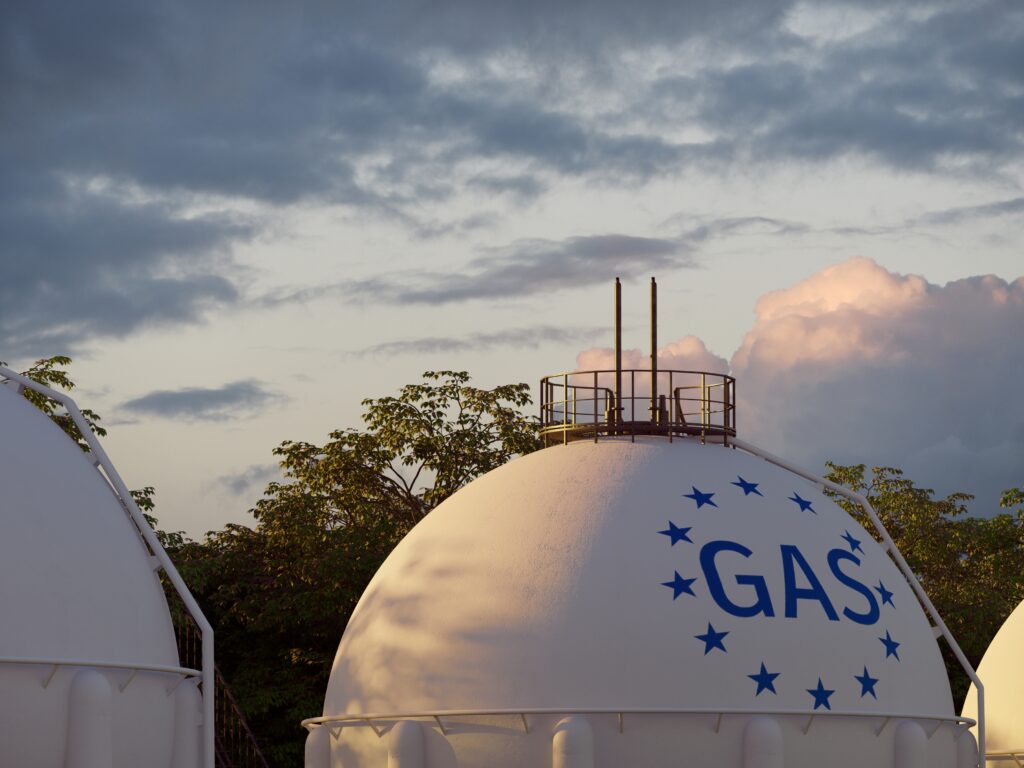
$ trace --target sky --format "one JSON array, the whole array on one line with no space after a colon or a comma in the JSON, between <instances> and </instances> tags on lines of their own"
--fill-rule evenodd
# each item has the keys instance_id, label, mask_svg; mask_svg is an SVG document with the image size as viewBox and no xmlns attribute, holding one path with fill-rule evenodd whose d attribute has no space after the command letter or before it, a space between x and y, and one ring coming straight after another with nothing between
<instances>
[{"instance_id":1,"label":"sky","mask_svg":"<svg viewBox=\"0 0 1024 768\"><path fill-rule=\"evenodd\" d=\"M39 357L69 353L78 402L103 414L108 452L130 486L154 485L161 527L195 535L241 521L275 471L272 449L285 439L323 442L332 429L360 426L361 400L391 393L429 369L469 370L481 387L527 380L608 359L612 281L623 279L626 358L646 367L647 280L658 276L662 366L706 365L738 376L740 436L820 472L827 460L903 467L922 486L977 494L972 513L992 514L1003 488L1024 485L1024 250L1024 6L1017 2L784 2L780 0L591 2L227 2L107 0L78 3L5 3L0 22L0 358L20 370Z\"/></svg>"}]
</instances>

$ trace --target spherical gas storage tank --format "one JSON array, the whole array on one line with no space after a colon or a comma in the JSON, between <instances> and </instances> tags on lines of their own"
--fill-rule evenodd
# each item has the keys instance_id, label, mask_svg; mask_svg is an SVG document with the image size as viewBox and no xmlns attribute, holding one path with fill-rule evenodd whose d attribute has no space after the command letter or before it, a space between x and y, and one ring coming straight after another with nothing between
<instances>
[{"instance_id":1,"label":"spherical gas storage tank","mask_svg":"<svg viewBox=\"0 0 1024 768\"><path fill-rule=\"evenodd\" d=\"M199 672L181 666L171 617L158 574L167 554L150 549L114 488L99 468L107 461L101 448L86 454L63 431L19 394L19 384L29 383L7 370L0 371L0 481L0 765L23 768L197 768L203 765L202 704L198 687Z\"/></svg>"},{"instance_id":2,"label":"spherical gas storage tank","mask_svg":"<svg viewBox=\"0 0 1024 768\"><path fill-rule=\"evenodd\" d=\"M984 685L987 732L987 765L991 768L1008 768L1024 763L1024 603L1020 603L1006 620L987 649L978 669L978 675ZM976 689L972 686L964 705L962 714L969 718L977 718Z\"/></svg>"},{"instance_id":3,"label":"spherical gas storage tank","mask_svg":"<svg viewBox=\"0 0 1024 768\"><path fill-rule=\"evenodd\" d=\"M963 768L977 763L974 739L954 711L947 674L931 624L903 573L881 546L816 484L729 442L660 435L597 436L568 442L517 459L471 483L434 510L401 542L370 583L349 622L335 659L322 716L308 721L306 768L521 768L704 767Z\"/></svg>"}]
</instances>

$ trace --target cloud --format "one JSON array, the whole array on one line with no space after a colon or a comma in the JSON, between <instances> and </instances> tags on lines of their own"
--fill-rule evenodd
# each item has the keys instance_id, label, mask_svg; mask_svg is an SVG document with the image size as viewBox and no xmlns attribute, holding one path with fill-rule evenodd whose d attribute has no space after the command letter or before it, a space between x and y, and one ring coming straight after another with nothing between
<instances>
[{"instance_id":1,"label":"cloud","mask_svg":"<svg viewBox=\"0 0 1024 768\"><path fill-rule=\"evenodd\" d=\"M1017 197L979 205L955 207L926 213L916 219L915 223L950 225L979 218L1010 216L1024 213L1024 197Z\"/></svg>"},{"instance_id":2,"label":"cloud","mask_svg":"<svg viewBox=\"0 0 1024 768\"><path fill-rule=\"evenodd\" d=\"M937 286L918 276L891 273L869 259L856 258L828 268L787 289L766 294L758 301L755 323L732 358L732 368L739 381L741 427L747 436L792 458L820 469L824 460L901 466L915 479L944 491L961 490L979 494L976 511L994 511L999 490L1021 483L1019 458L1024 450L1024 402L1011 394L1024 369L1024 277L1010 283L992 275L972 277Z\"/></svg>"},{"instance_id":3,"label":"cloud","mask_svg":"<svg viewBox=\"0 0 1024 768\"><path fill-rule=\"evenodd\" d=\"M198 322L210 308L232 304L238 299L229 252L232 244L252 236L252 226L240 217L224 214L188 216L168 205L156 203L124 203L106 194L29 181L19 191L9 178L0 184L0 232L4 233L0 254L0 347L23 354L52 354L65 351L94 336L122 336L149 325Z\"/></svg>"},{"instance_id":4,"label":"cloud","mask_svg":"<svg viewBox=\"0 0 1024 768\"><path fill-rule=\"evenodd\" d=\"M215 479L214 484L224 488L236 496L246 496L255 491L261 491L271 481L281 479L282 475L280 468L275 464L256 464L248 467L238 472L226 474Z\"/></svg>"},{"instance_id":5,"label":"cloud","mask_svg":"<svg viewBox=\"0 0 1024 768\"><path fill-rule=\"evenodd\" d=\"M445 2L425 14L416 2L305 4L301 12L275 4L203 3L146 4L109 0L65 8L46 0L7 7L0 35L0 80L6 117L0 131L0 259L5 279L0 300L0 342L17 353L44 354L100 336L121 336L152 324L200 322L210 310L237 303L240 283L232 248L268 231L266 212L318 205L385 219L421 237L460 237L496 223L516 205L542 200L565 182L638 188L649 182L772 164L818 165L853 157L895 170L991 179L1024 158L1020 72L1024 70L1024 9L996 1L962 4L801 3L790 0L674 3L652 0L626 7L619 3ZM556 279L583 286L621 271L683 266L697 233L672 245L635 238L618 263L600 248L616 234L561 241L525 241L471 262L466 275L408 274L354 285L376 299L431 304L550 291ZM949 211L944 219L1015 212L1011 200L1006 209ZM438 215L437 206L455 201L459 215Z\"/></svg>"},{"instance_id":6,"label":"cloud","mask_svg":"<svg viewBox=\"0 0 1024 768\"><path fill-rule=\"evenodd\" d=\"M415 272L288 291L279 291L263 298L266 305L309 301L327 296L342 295L355 301L377 301L389 303L437 305L483 299L518 298L599 284L615 276L630 277L665 268L690 268L696 265L686 254L684 242L675 238L654 238L615 234L570 237L563 240L522 240L473 259L465 268L456 273Z\"/></svg>"},{"instance_id":7,"label":"cloud","mask_svg":"<svg viewBox=\"0 0 1024 768\"><path fill-rule=\"evenodd\" d=\"M242 380L216 388L202 388L196 387L173 390L157 390L122 403L121 408L137 414L194 421L223 421L249 415L261 409L271 401L280 397L255 380Z\"/></svg>"},{"instance_id":8,"label":"cloud","mask_svg":"<svg viewBox=\"0 0 1024 768\"><path fill-rule=\"evenodd\" d=\"M434 336L384 342L360 349L353 353L358 356L382 356L451 354L511 347L518 348L557 343L573 343L592 338L605 331L605 328L592 327L576 328L556 326L536 326L492 332L479 332L460 337Z\"/></svg>"},{"instance_id":9,"label":"cloud","mask_svg":"<svg viewBox=\"0 0 1024 768\"><path fill-rule=\"evenodd\" d=\"M1024 455L1024 401L1015 394L1024 372L1024 276L1011 282L986 274L935 286L920 276L892 273L868 258L857 257L829 267L785 289L766 293L757 302L755 322L728 363L690 335L659 350L659 368L730 371L738 379L738 430L745 439L821 473L826 461L902 467L914 481L942 492L964 491L978 495L971 510L985 515L996 511L1000 491L1022 484L1020 456ZM594 347L578 354L578 370L614 368L613 351ZM639 349L624 350L623 367L646 371L650 361ZM649 382L640 374L637 392L649 392Z\"/></svg>"}]
</instances>

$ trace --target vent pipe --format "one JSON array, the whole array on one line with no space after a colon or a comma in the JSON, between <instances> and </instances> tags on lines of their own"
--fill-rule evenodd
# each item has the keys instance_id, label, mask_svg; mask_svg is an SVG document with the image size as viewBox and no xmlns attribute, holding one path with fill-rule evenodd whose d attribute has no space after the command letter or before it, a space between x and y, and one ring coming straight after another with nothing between
<instances>
[{"instance_id":1,"label":"vent pipe","mask_svg":"<svg viewBox=\"0 0 1024 768\"><path fill-rule=\"evenodd\" d=\"M620 279L616 276L615 283L615 309L614 313L615 333L615 402L610 414L614 423L621 423L622 407L621 391L622 379L622 364L621 289Z\"/></svg>"},{"instance_id":2,"label":"vent pipe","mask_svg":"<svg viewBox=\"0 0 1024 768\"><path fill-rule=\"evenodd\" d=\"M651 402L650 411L652 423L660 423L660 408L658 394L658 364L657 355L658 351L657 330L657 285L655 279L652 275L650 291L651 315L650 335L651 339L651 353L650 357L651 369Z\"/></svg>"}]
</instances>

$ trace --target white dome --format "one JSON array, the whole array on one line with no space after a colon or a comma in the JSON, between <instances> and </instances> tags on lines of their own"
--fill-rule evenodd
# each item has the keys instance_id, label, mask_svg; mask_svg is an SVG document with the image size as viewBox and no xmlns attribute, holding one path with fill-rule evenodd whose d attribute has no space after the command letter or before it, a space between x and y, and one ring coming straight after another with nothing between
<instances>
[{"instance_id":1,"label":"white dome","mask_svg":"<svg viewBox=\"0 0 1024 768\"><path fill-rule=\"evenodd\" d=\"M977 672L984 687L986 720L986 750L990 755L994 753L1014 753L1024 759L1024 719L1021 715L1024 702L1024 603L1022 601L1005 621L986 651ZM976 688L972 685L964 703L963 716L977 719ZM1003 762L989 760L989 765L1014 765L1013 760L1008 757Z\"/></svg>"},{"instance_id":2,"label":"white dome","mask_svg":"<svg viewBox=\"0 0 1024 768\"><path fill-rule=\"evenodd\" d=\"M436 509L396 548L366 590L341 641L326 696L324 715L555 709L845 712L953 716L953 707L945 667L929 624L904 577L873 539L846 513L808 482L739 450L687 440L651 439L572 443L525 456L473 482Z\"/></svg>"},{"instance_id":3,"label":"white dome","mask_svg":"<svg viewBox=\"0 0 1024 768\"><path fill-rule=\"evenodd\" d=\"M161 585L136 531L115 496L86 453L80 450L52 421L7 386L0 386L0 615L4 616L4 629L0 636L0 657L26 657L177 666L178 660L172 625Z\"/></svg>"},{"instance_id":4,"label":"white dome","mask_svg":"<svg viewBox=\"0 0 1024 768\"><path fill-rule=\"evenodd\" d=\"M173 625L153 558L114 491L91 460L97 455L84 453L53 422L24 399L11 385L0 384L0 681L0 765L40 768L195 768L201 764L200 725L201 702L193 671L180 668ZM0 380L12 374L0 368Z\"/></svg>"}]
</instances>

